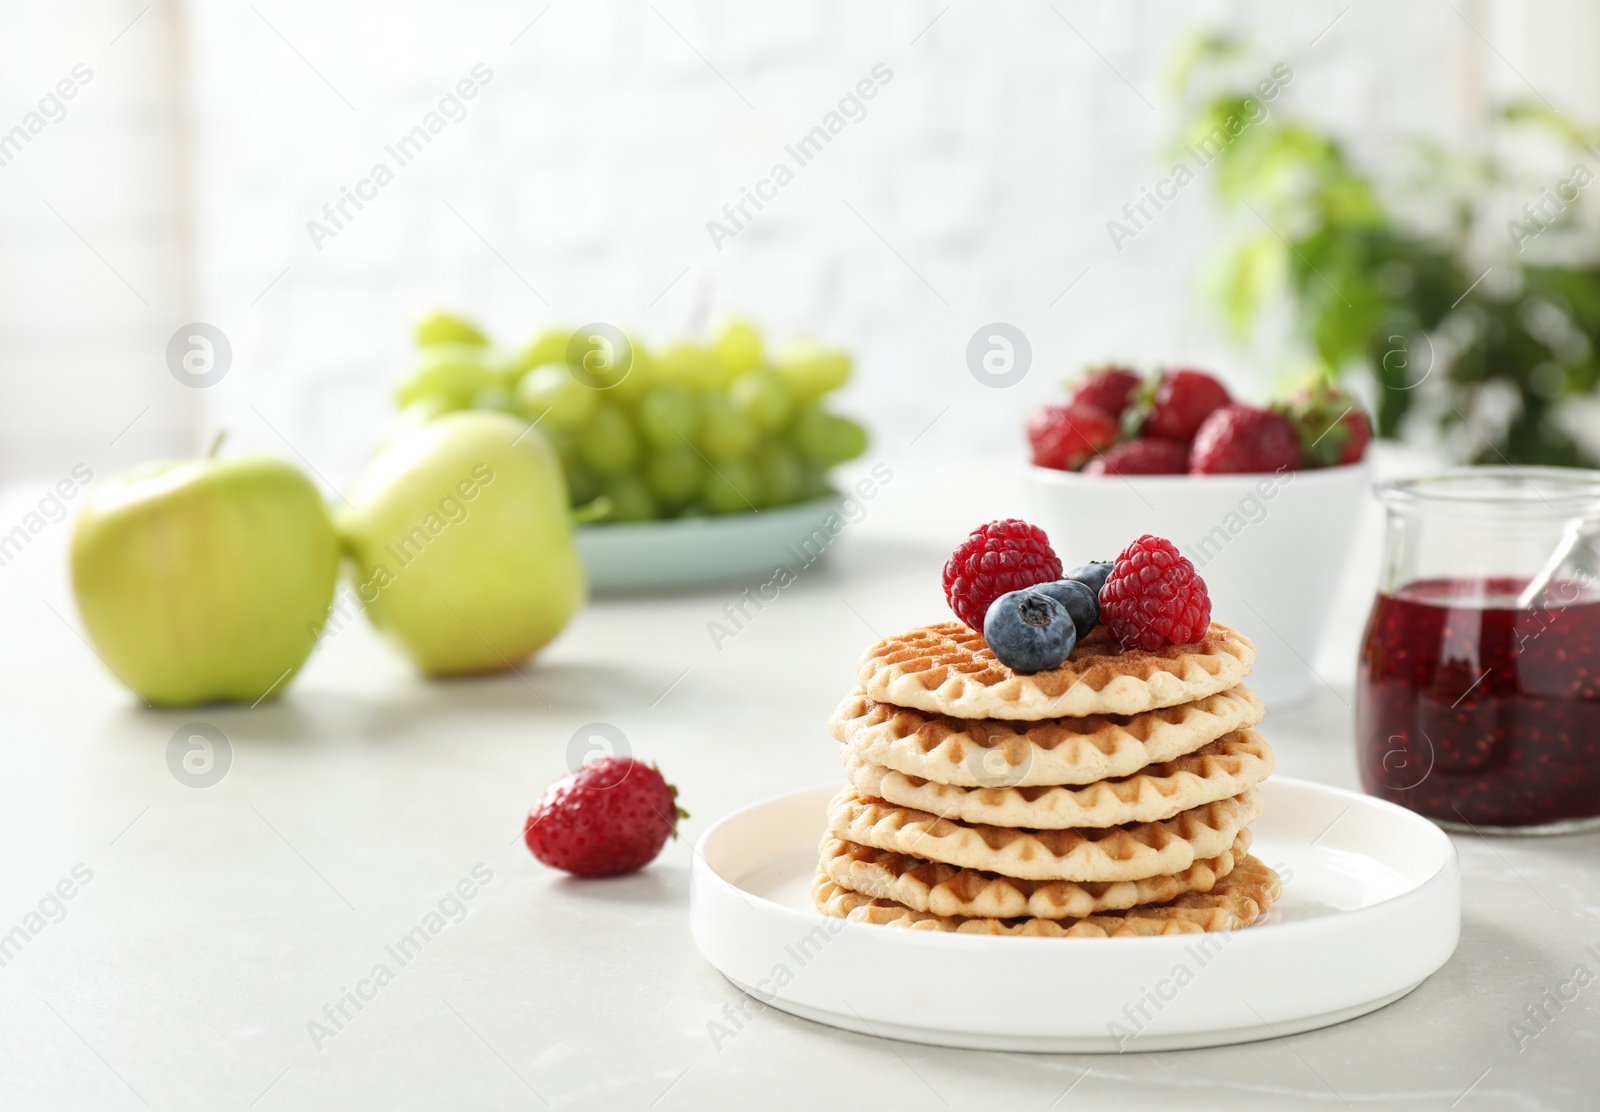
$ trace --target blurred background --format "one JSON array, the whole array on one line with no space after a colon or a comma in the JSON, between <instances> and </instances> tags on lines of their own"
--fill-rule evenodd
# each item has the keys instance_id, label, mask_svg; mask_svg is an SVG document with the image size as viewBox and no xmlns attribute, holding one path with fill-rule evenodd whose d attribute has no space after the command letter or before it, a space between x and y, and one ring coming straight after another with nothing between
<instances>
[{"instance_id":1,"label":"blurred background","mask_svg":"<svg viewBox=\"0 0 1600 1112\"><path fill-rule=\"evenodd\" d=\"M701 1107L730 1092L770 1107L773 1079L864 1077L901 1101L908 1081L893 1049L766 1021L723 1060L705 1030L734 992L691 954L683 917L692 845L713 820L757 799L840 776L823 724L872 640L946 614L938 570L967 528L1028 508L1026 415L1092 363L1205 367L1257 406L1321 375L1365 400L1386 439L1372 455L1374 478L1461 461L1600 465L1600 66L1600 5L1572 0L1266 3L1259 0L805 3L572 0L60 0L0 4L0 594L9 793L0 788L0 835L21 846L0 881L0 931L8 931L80 861L95 869L94 889L4 972L0 1027L17 1068L0 1068L0 1107L109 1107L143 1091L151 1107L527 1107L526 1084L567 1102ZM738 583L593 601L529 667L462 682L422 682L341 587L317 651L282 699L146 711L102 662L68 578L67 546L90 498L148 459L202 453L225 428L229 455L262 450L312 477L335 506L396 419L395 386L417 366L414 326L437 308L470 317L513 353L546 330L607 321L657 346L747 319L772 343L805 336L854 355L854 374L830 409L866 424L872 441L835 479L885 486L830 555L747 623ZM1341 1025L1310 1061L1368 1065L1388 1045L1401 1093L1455 1093L1513 1057L1500 1024L1559 981L1577 940L1529 899L1524 874L1573 908L1586 849L1520 851L1463 845L1475 949L1380 1027ZM1351 469L1350 552L1339 575L1278 560L1273 587L1330 612L1327 635L1295 645L1280 607L1240 615L1261 656L1315 673L1309 701L1270 719L1281 774L1354 787L1356 646L1379 583L1384 525L1365 470ZM581 766L598 725L671 774L693 816L656 866L598 895L541 869L514 836L544 786ZM503 885L325 1055L306 1027L478 861ZM1053 1062L939 1051L928 1072L989 1096L1022 1076L1043 1105L1068 1084ZM1321 1100L1323 1080L1272 1046L1262 1071L1223 1056L1181 1074L1232 1098L1249 1085ZM968 350L996 333L1025 337L1032 362L1012 385L981 381ZM1594 1026L1564 1018L1522 1062L1525 1077L1582 1057ZM232 351L227 374L203 389L173 368L190 335L210 333ZM1144 521L1063 501L1062 550ZM195 727L225 738L217 781L187 775ZM1244 550L1268 552L1273 527L1315 548L1281 501ZM1170 1105L1170 1065L1144 1057L1157 1103ZM214 579L250 586L237 561L216 560ZM1516 1092L1498 1073L1476 1096Z\"/></svg>"},{"instance_id":2,"label":"blurred background","mask_svg":"<svg viewBox=\"0 0 1600 1112\"><path fill-rule=\"evenodd\" d=\"M1579 462L1599 452L1591 337L1600 322L1586 187L1600 160L1587 151L1600 77L1584 49L1600 35L1600 8L1579 2L1416 4L1107 3L738 5L723 3L200 3L90 0L0 10L0 475L54 475L81 461L103 475L150 456L198 451L224 425L237 444L300 457L328 484L349 479L392 419L391 384L409 367L412 322L436 305L465 312L510 346L548 326L603 320L664 340L738 314L777 336L810 334L855 351L858 370L843 404L874 430L874 455L1022 457L1021 417L1086 363L1109 358L1208 365L1258 400L1283 377L1332 370L1379 407L1384 430L1458 458ZM707 228L761 181L866 78L877 92L730 237ZM997 319L1024 330L1035 368L1015 389L992 391L973 380L964 354L975 329ZM1275 72L1291 77L1225 156L1205 165L1182 151L1211 112ZM213 323L232 343L234 367L214 389L186 389L167 371L167 341L192 321ZM359 207L328 215L431 110L450 117ZM1136 207L1185 159L1196 173L1159 206ZM443 106L464 79L476 94Z\"/></svg>"}]
</instances>

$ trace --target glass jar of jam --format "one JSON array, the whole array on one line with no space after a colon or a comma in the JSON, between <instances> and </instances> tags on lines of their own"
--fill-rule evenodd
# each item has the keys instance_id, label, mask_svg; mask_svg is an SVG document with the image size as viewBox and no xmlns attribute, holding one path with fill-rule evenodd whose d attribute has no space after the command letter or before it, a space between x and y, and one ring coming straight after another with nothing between
<instances>
[{"instance_id":1,"label":"glass jar of jam","mask_svg":"<svg viewBox=\"0 0 1600 1112\"><path fill-rule=\"evenodd\" d=\"M1379 591L1365 630L1358 668L1357 735L1362 783L1368 793L1403 805L1449 828L1487 833L1553 833L1600 827L1600 472L1557 468L1479 467L1381 484L1376 488L1387 515L1386 550Z\"/></svg>"}]
</instances>

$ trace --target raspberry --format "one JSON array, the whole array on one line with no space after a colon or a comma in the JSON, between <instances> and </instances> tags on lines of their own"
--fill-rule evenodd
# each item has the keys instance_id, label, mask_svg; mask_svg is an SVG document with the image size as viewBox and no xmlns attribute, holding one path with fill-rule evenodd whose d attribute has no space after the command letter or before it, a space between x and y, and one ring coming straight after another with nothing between
<instances>
[{"instance_id":1,"label":"raspberry","mask_svg":"<svg viewBox=\"0 0 1600 1112\"><path fill-rule=\"evenodd\" d=\"M1163 373L1155 390L1150 409L1141 428L1142 435L1186 442L1193 438L1203 421L1215 410L1229 403L1231 399L1225 387L1216 379L1205 372L1191 369L1178 369Z\"/></svg>"},{"instance_id":2,"label":"raspberry","mask_svg":"<svg viewBox=\"0 0 1600 1112\"><path fill-rule=\"evenodd\" d=\"M1033 464L1060 470L1075 470L1101 451L1115 443L1120 429L1116 418L1099 408L1079 403L1064 405L1047 405L1038 407L1029 418L1027 432L1032 448Z\"/></svg>"},{"instance_id":3,"label":"raspberry","mask_svg":"<svg viewBox=\"0 0 1600 1112\"><path fill-rule=\"evenodd\" d=\"M1141 384L1141 377L1131 369L1115 366L1107 366L1089 371L1076 382L1071 397L1071 403L1091 405L1102 410L1114 418L1119 418L1132 402Z\"/></svg>"},{"instance_id":4,"label":"raspberry","mask_svg":"<svg viewBox=\"0 0 1600 1112\"><path fill-rule=\"evenodd\" d=\"M943 573L943 585L948 603L957 617L975 631L982 631L988 607L1002 595L1061 577L1062 565L1041 528L1017 519L1004 519L991 522L974 530L946 562Z\"/></svg>"},{"instance_id":5,"label":"raspberry","mask_svg":"<svg viewBox=\"0 0 1600 1112\"><path fill-rule=\"evenodd\" d=\"M669 837L676 837L676 821L689 815L675 804L677 789L667 784L659 770L631 758L611 757L590 763L547 787L527 819L523 838L534 856L544 864L581 877L612 876L641 869L657 856Z\"/></svg>"},{"instance_id":6,"label":"raspberry","mask_svg":"<svg viewBox=\"0 0 1600 1112\"><path fill-rule=\"evenodd\" d=\"M1190 457L1190 472L1198 474L1238 473L1269 473L1300 468L1302 460L1301 444L1288 420L1280 413L1242 405L1227 405L1208 416L1196 435Z\"/></svg>"},{"instance_id":7,"label":"raspberry","mask_svg":"<svg viewBox=\"0 0 1600 1112\"><path fill-rule=\"evenodd\" d=\"M1286 417L1298 436L1303 448L1305 467L1337 466L1357 462L1363 458L1371 436L1370 420L1360 402L1346 392L1327 385L1299 391L1272 407Z\"/></svg>"},{"instance_id":8,"label":"raspberry","mask_svg":"<svg viewBox=\"0 0 1600 1112\"><path fill-rule=\"evenodd\" d=\"M1146 437L1116 445L1100 456L1090 461L1082 470L1085 475L1148 475L1185 474L1188 470L1189 449L1180 442Z\"/></svg>"},{"instance_id":9,"label":"raspberry","mask_svg":"<svg viewBox=\"0 0 1600 1112\"><path fill-rule=\"evenodd\" d=\"M1206 586L1188 559L1182 556L1170 541L1147 534L1130 544L1118 557L1100 593L1100 618L1110 634L1126 649L1158 650L1165 643L1186 644L1201 640L1210 624L1211 606Z\"/></svg>"}]
</instances>

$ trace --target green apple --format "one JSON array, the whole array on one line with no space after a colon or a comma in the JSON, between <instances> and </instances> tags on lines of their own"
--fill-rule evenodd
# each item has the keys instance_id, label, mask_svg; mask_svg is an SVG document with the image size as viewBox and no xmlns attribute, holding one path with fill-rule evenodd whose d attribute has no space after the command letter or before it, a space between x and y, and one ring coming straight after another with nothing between
<instances>
[{"instance_id":1,"label":"green apple","mask_svg":"<svg viewBox=\"0 0 1600 1112\"><path fill-rule=\"evenodd\" d=\"M548 643L565 625L586 597L585 575L573 541L567 492L559 460L539 430L503 412L469 411L442 415L379 450L349 492L349 506L339 510L336 524L356 570L355 589L372 621L427 674L440 676L507 669Z\"/></svg>"},{"instance_id":2,"label":"green apple","mask_svg":"<svg viewBox=\"0 0 1600 1112\"><path fill-rule=\"evenodd\" d=\"M74 527L71 548L72 585L90 641L114 674L151 704L190 705L225 699L250 703L280 693L314 648L329 608L338 575L339 549L332 521L316 487L286 462L264 457L160 462L105 482L84 507Z\"/></svg>"}]
</instances>

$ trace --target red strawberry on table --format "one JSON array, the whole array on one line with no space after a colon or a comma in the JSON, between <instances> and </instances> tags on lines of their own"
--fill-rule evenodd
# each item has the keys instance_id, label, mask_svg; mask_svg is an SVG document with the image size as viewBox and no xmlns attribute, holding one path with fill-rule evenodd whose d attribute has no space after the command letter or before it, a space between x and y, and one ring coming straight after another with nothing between
<instances>
[{"instance_id":1,"label":"red strawberry on table","mask_svg":"<svg viewBox=\"0 0 1600 1112\"><path fill-rule=\"evenodd\" d=\"M1193 369L1175 369L1163 373L1156 387L1140 431L1141 435L1179 441L1187 441L1193 438L1204 421L1210 414L1232 400L1221 382L1206 372Z\"/></svg>"},{"instance_id":2,"label":"red strawberry on table","mask_svg":"<svg viewBox=\"0 0 1600 1112\"><path fill-rule=\"evenodd\" d=\"M1152 475L1183 474L1188 471L1189 447L1183 443L1155 438L1141 438L1116 445L1086 464L1082 472L1087 475Z\"/></svg>"},{"instance_id":3,"label":"red strawberry on table","mask_svg":"<svg viewBox=\"0 0 1600 1112\"><path fill-rule=\"evenodd\" d=\"M526 821L524 839L533 855L544 864L581 877L607 877L637 870L652 862L670 837L676 837L676 822L689 814L676 804L677 789L667 783L658 769L630 758L611 757L593 762L548 786Z\"/></svg>"},{"instance_id":4,"label":"red strawberry on table","mask_svg":"<svg viewBox=\"0 0 1600 1112\"><path fill-rule=\"evenodd\" d=\"M1357 462L1363 458L1371 436L1371 421L1359 401L1347 392L1324 384L1298 391L1273 407L1288 419L1301 441L1306 467L1338 466Z\"/></svg>"},{"instance_id":5,"label":"red strawberry on table","mask_svg":"<svg viewBox=\"0 0 1600 1112\"><path fill-rule=\"evenodd\" d=\"M1301 466L1302 452L1300 441L1288 420L1279 412L1242 405L1228 405L1214 411L1205 420L1196 434L1190 456L1189 471L1196 474L1247 473L1271 473L1286 469L1295 470Z\"/></svg>"},{"instance_id":6,"label":"red strawberry on table","mask_svg":"<svg viewBox=\"0 0 1600 1112\"><path fill-rule=\"evenodd\" d=\"M1089 370L1074 383L1070 402L1091 405L1118 419L1134 400L1142 381L1139 375L1130 369L1114 365Z\"/></svg>"},{"instance_id":7,"label":"red strawberry on table","mask_svg":"<svg viewBox=\"0 0 1600 1112\"><path fill-rule=\"evenodd\" d=\"M1043 405L1036 409L1028 420L1027 433L1032 449L1032 460L1035 465L1061 470L1077 470L1089 459L1115 443L1119 430L1117 419L1097 407L1081 403L1066 405Z\"/></svg>"}]
</instances>

